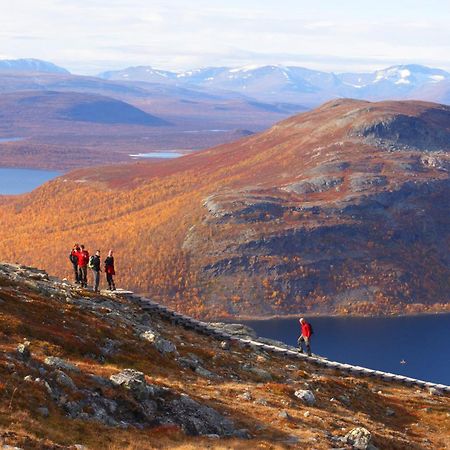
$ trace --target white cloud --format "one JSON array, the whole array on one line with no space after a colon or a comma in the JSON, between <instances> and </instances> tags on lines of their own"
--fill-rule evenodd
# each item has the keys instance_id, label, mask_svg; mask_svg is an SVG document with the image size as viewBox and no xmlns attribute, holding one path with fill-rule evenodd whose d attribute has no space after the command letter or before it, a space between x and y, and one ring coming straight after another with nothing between
<instances>
[{"instance_id":1,"label":"white cloud","mask_svg":"<svg viewBox=\"0 0 450 450\"><path fill-rule=\"evenodd\" d=\"M407 9L390 0L379 0L375 3L364 0L348 0L337 9L333 0L314 2L302 0L230 0L226 2L215 0L133 0L0 0L7 3L0 16L0 54L9 57L35 57L53 61L76 72L91 73L129 65L148 64L163 68L182 69L200 65L238 65L250 63L290 63L338 71L357 68L376 68L401 62L414 62L450 68L450 29L447 24L450 11L450 3L446 0L429 0L425 3L418 0L409 0Z\"/></svg>"}]
</instances>

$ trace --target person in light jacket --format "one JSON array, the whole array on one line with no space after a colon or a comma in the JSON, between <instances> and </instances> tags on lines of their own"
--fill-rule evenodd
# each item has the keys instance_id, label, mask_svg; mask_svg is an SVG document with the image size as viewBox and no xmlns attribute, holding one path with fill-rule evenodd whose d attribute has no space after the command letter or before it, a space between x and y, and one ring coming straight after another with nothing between
<instances>
[{"instance_id":1,"label":"person in light jacket","mask_svg":"<svg viewBox=\"0 0 450 450\"><path fill-rule=\"evenodd\" d=\"M92 270L93 276L94 292L99 292L99 285L100 279L101 265L100 254L100 250L97 250L94 256L91 257L89 264L89 266Z\"/></svg>"}]
</instances>

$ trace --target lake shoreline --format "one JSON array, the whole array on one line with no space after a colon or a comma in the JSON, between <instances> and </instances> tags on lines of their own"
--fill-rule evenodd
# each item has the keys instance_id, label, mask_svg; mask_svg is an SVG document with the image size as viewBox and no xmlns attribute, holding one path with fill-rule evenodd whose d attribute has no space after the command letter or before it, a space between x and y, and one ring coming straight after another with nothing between
<instances>
[{"instance_id":1,"label":"lake shoreline","mask_svg":"<svg viewBox=\"0 0 450 450\"><path fill-rule=\"evenodd\" d=\"M29 193L33 191L45 183L64 175L63 171L50 170L46 169L23 168L0 166L0 196L3 198L11 198Z\"/></svg>"},{"instance_id":2,"label":"lake shoreline","mask_svg":"<svg viewBox=\"0 0 450 450\"><path fill-rule=\"evenodd\" d=\"M221 321L229 323L233 321L262 321L288 319L293 319L302 317L317 318L366 318L371 319L378 318L393 319L401 317L411 317L430 316L434 316L450 314L450 310L442 310L444 311L421 312L407 313L403 313L392 315L381 315L383 314L375 315L351 314L341 315L343 314L317 313L303 313L283 315L259 316L236 316L232 318L221 318L219 317L209 321Z\"/></svg>"}]
</instances>

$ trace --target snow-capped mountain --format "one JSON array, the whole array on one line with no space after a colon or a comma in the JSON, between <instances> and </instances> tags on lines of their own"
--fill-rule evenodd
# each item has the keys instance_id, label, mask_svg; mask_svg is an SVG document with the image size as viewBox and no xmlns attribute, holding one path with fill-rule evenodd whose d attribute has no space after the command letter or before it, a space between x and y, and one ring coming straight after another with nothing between
<instances>
[{"instance_id":1,"label":"snow-capped mountain","mask_svg":"<svg viewBox=\"0 0 450 450\"><path fill-rule=\"evenodd\" d=\"M112 80L144 81L169 84L197 86L211 90L225 90L232 91L266 101L288 102L312 106L332 98L341 97L349 97L374 100L402 98L416 98L428 100L435 100L423 94L436 91L434 85L450 82L450 72L419 65L399 65L368 73L347 73L337 74L293 66L272 65L260 66L251 65L236 68L220 67L209 67L180 72L161 71L150 67L134 67L118 71L110 71L99 76Z\"/></svg>"},{"instance_id":2,"label":"snow-capped mountain","mask_svg":"<svg viewBox=\"0 0 450 450\"><path fill-rule=\"evenodd\" d=\"M69 74L70 72L65 69L54 64L53 63L41 60L29 58L29 59L0 60L0 71L3 72L26 73L48 73Z\"/></svg>"},{"instance_id":3,"label":"snow-capped mountain","mask_svg":"<svg viewBox=\"0 0 450 450\"><path fill-rule=\"evenodd\" d=\"M155 69L148 66L136 66L134 67L130 67L123 70L109 71L99 74L99 77L107 80L126 81L139 81L157 83L164 83L176 80L176 73L168 71Z\"/></svg>"}]
</instances>

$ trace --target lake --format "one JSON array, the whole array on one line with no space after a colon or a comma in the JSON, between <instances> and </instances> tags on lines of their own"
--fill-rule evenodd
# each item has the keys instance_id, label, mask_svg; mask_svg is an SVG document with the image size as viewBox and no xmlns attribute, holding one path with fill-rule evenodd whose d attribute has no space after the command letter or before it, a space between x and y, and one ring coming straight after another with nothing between
<instances>
[{"instance_id":1,"label":"lake","mask_svg":"<svg viewBox=\"0 0 450 450\"><path fill-rule=\"evenodd\" d=\"M60 175L60 172L54 171L31 169L5 168L0 168L0 195L8 195L19 194L31 191L47 181L48 181Z\"/></svg>"},{"instance_id":2,"label":"lake","mask_svg":"<svg viewBox=\"0 0 450 450\"><path fill-rule=\"evenodd\" d=\"M314 330L311 344L312 352L336 361L394 373L423 380L450 385L450 313L440 315L406 316L391 318L330 317L313 317L309 320ZM278 340L295 346L299 333L298 319L270 319L261 321L244 321L240 322L253 328L259 336Z\"/></svg>"},{"instance_id":3,"label":"lake","mask_svg":"<svg viewBox=\"0 0 450 450\"><path fill-rule=\"evenodd\" d=\"M135 158L157 158L168 159L177 158L183 156L183 154L178 152L148 152L150 153L145 153L131 154L128 156Z\"/></svg>"},{"instance_id":4,"label":"lake","mask_svg":"<svg viewBox=\"0 0 450 450\"><path fill-rule=\"evenodd\" d=\"M3 137L5 138L0 138L0 143L18 142L22 141L26 138L18 137Z\"/></svg>"}]
</instances>

